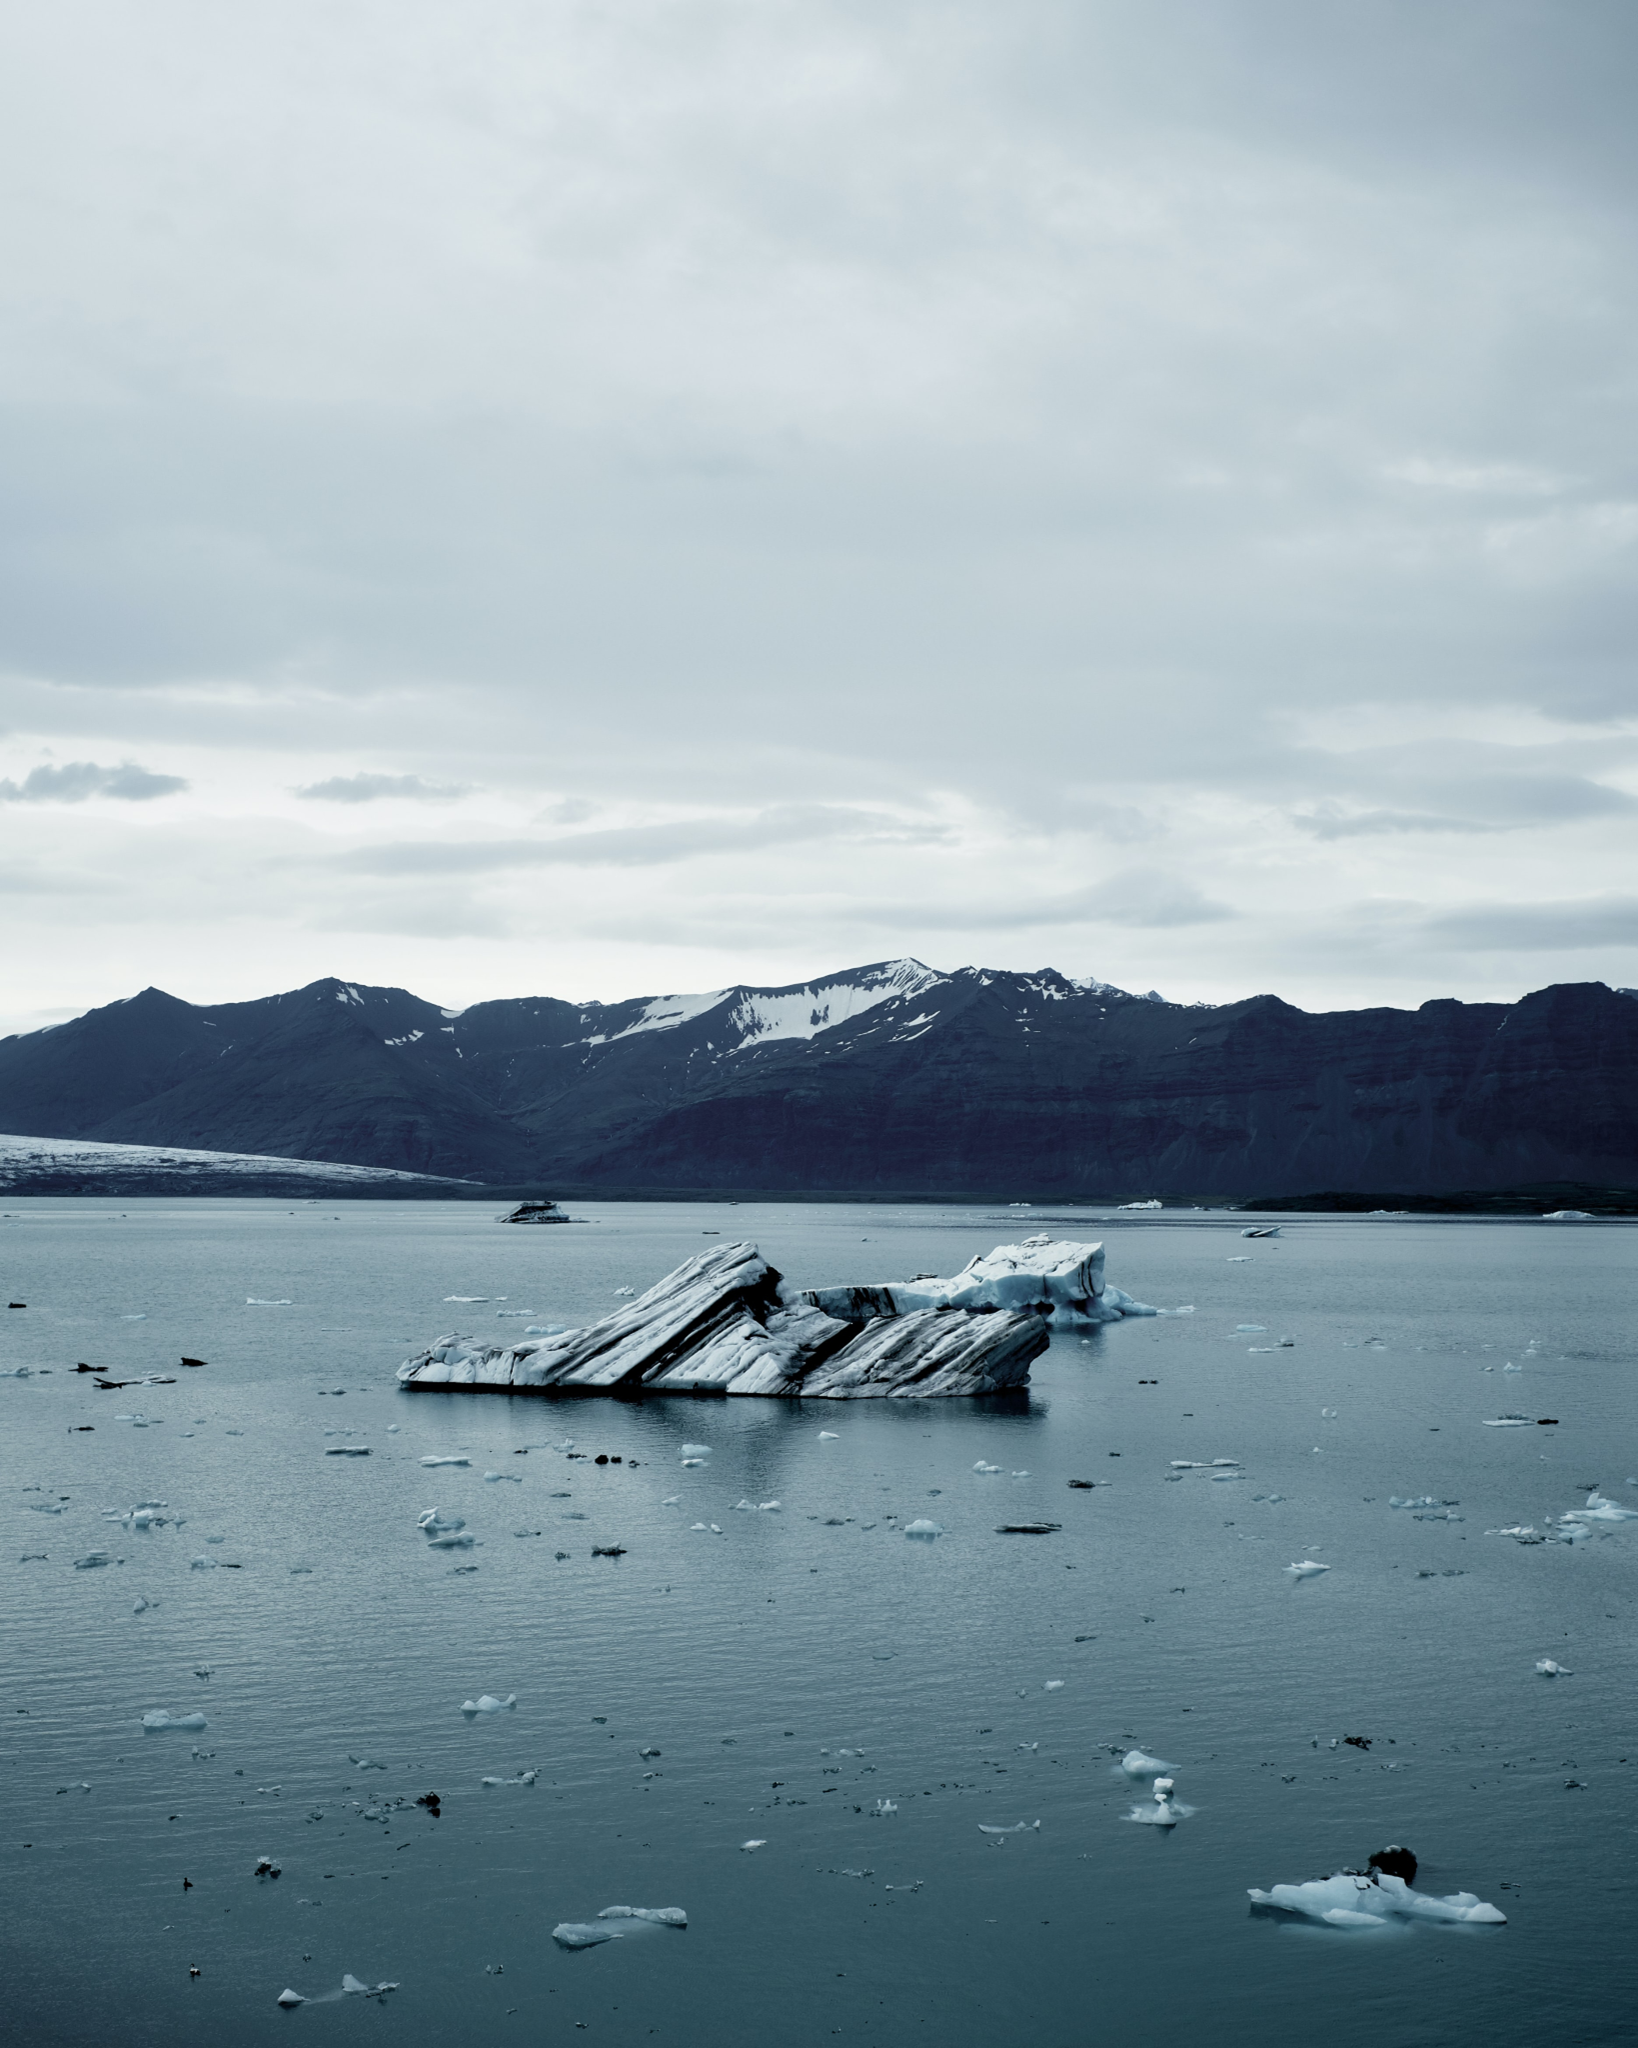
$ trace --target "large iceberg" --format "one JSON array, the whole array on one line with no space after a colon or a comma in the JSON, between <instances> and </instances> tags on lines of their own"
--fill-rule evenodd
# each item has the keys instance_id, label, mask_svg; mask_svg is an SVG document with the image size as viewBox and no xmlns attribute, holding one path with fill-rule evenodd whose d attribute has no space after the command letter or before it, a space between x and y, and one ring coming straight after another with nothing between
<instances>
[{"instance_id":1,"label":"large iceberg","mask_svg":"<svg viewBox=\"0 0 1638 2048\"><path fill-rule=\"evenodd\" d=\"M794 1289L745 1241L716 1246L688 1261L644 1294L590 1326L499 1346L452 1335L402 1364L396 1377L407 1389L466 1388L504 1392L643 1391L825 1398L925 1398L992 1393L1022 1386L1056 1315L1103 1321L1156 1313L1102 1282L1102 1245L1054 1244L1043 1238L992 1252L955 1277L825 1290Z\"/></svg>"}]
</instances>

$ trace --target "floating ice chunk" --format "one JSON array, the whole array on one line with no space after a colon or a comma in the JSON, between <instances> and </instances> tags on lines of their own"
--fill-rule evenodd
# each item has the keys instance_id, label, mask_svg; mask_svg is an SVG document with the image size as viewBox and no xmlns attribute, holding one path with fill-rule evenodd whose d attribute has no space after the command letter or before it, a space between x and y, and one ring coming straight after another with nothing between
<instances>
[{"instance_id":1,"label":"floating ice chunk","mask_svg":"<svg viewBox=\"0 0 1638 2048\"><path fill-rule=\"evenodd\" d=\"M680 1497L674 1496L667 1498L660 1503L661 1506L667 1507L679 1505Z\"/></svg>"},{"instance_id":2,"label":"floating ice chunk","mask_svg":"<svg viewBox=\"0 0 1638 2048\"><path fill-rule=\"evenodd\" d=\"M1552 1677L1573 1675L1574 1674L1551 1658L1544 1658L1537 1661L1534 1668L1538 1674Z\"/></svg>"},{"instance_id":3,"label":"floating ice chunk","mask_svg":"<svg viewBox=\"0 0 1638 2048\"><path fill-rule=\"evenodd\" d=\"M421 1466L425 1468L450 1467L468 1467L471 1461L469 1457L452 1455L426 1455L419 1460Z\"/></svg>"},{"instance_id":4,"label":"floating ice chunk","mask_svg":"<svg viewBox=\"0 0 1638 2048\"><path fill-rule=\"evenodd\" d=\"M447 1304L470 1305L481 1303L487 1303L490 1298L477 1296L462 1296L453 1294L442 1299Z\"/></svg>"},{"instance_id":5,"label":"floating ice chunk","mask_svg":"<svg viewBox=\"0 0 1638 2048\"><path fill-rule=\"evenodd\" d=\"M218 1560L208 1554L202 1554L190 1560L190 1568L194 1570L209 1570L218 1568Z\"/></svg>"},{"instance_id":6,"label":"floating ice chunk","mask_svg":"<svg viewBox=\"0 0 1638 2048\"><path fill-rule=\"evenodd\" d=\"M1504 1373L1521 1373L1524 1368L1513 1362L1510 1361L1505 1363L1503 1369Z\"/></svg>"},{"instance_id":7,"label":"floating ice chunk","mask_svg":"<svg viewBox=\"0 0 1638 2048\"><path fill-rule=\"evenodd\" d=\"M483 1788L496 1788L511 1785L519 1785L532 1786L537 1782L538 1770L530 1769L519 1773L511 1778L503 1778L496 1776L483 1776L479 1782Z\"/></svg>"},{"instance_id":8,"label":"floating ice chunk","mask_svg":"<svg viewBox=\"0 0 1638 2048\"><path fill-rule=\"evenodd\" d=\"M1049 1692L1053 1692L1064 1688L1065 1681L1059 1680L1045 1681L1043 1689Z\"/></svg>"},{"instance_id":9,"label":"floating ice chunk","mask_svg":"<svg viewBox=\"0 0 1638 2048\"><path fill-rule=\"evenodd\" d=\"M876 1801L875 1812L877 1816L889 1816L897 1813L899 1809L897 1802L886 1798L880 1798Z\"/></svg>"},{"instance_id":10,"label":"floating ice chunk","mask_svg":"<svg viewBox=\"0 0 1638 2048\"><path fill-rule=\"evenodd\" d=\"M922 1540L932 1540L944 1534L942 1526L927 1518L918 1518L907 1525L903 1532L906 1537Z\"/></svg>"},{"instance_id":11,"label":"floating ice chunk","mask_svg":"<svg viewBox=\"0 0 1638 2048\"><path fill-rule=\"evenodd\" d=\"M1309 1559L1305 1559L1287 1566L1285 1571L1294 1576L1300 1578L1318 1575L1329 1571L1332 1567Z\"/></svg>"},{"instance_id":12,"label":"floating ice chunk","mask_svg":"<svg viewBox=\"0 0 1638 2048\"><path fill-rule=\"evenodd\" d=\"M981 1459L975 1463L972 1469L976 1472L986 1474L996 1474L1001 1472L1003 1468L996 1464L987 1463Z\"/></svg>"},{"instance_id":13,"label":"floating ice chunk","mask_svg":"<svg viewBox=\"0 0 1638 2048\"><path fill-rule=\"evenodd\" d=\"M1466 1892L1437 1898L1412 1891L1402 1878L1379 1871L1371 1874L1343 1872L1328 1878L1295 1885L1282 1883L1266 1891L1250 1889L1247 1896L1257 1905L1281 1909L1342 1928L1369 1928L1397 1918L1498 1925L1505 1924L1505 1916L1495 1907Z\"/></svg>"},{"instance_id":14,"label":"floating ice chunk","mask_svg":"<svg viewBox=\"0 0 1638 2048\"><path fill-rule=\"evenodd\" d=\"M27 1504L30 1511L53 1516L59 1516L65 1512L67 1504L65 1500L31 1502ZM120 1520L127 1519L116 1512L111 1512L104 1518Z\"/></svg>"},{"instance_id":15,"label":"floating ice chunk","mask_svg":"<svg viewBox=\"0 0 1638 2048\"><path fill-rule=\"evenodd\" d=\"M1245 1476L1243 1472L1236 1470L1218 1470L1212 1472L1210 1476L1213 1482L1224 1482L1241 1480Z\"/></svg>"},{"instance_id":16,"label":"floating ice chunk","mask_svg":"<svg viewBox=\"0 0 1638 2048\"><path fill-rule=\"evenodd\" d=\"M824 1430L819 1432L819 1441L834 1440L838 1440L838 1433Z\"/></svg>"},{"instance_id":17,"label":"floating ice chunk","mask_svg":"<svg viewBox=\"0 0 1638 2048\"><path fill-rule=\"evenodd\" d=\"M486 1693L479 1696L477 1700L468 1700L462 1703L459 1711L470 1719L478 1715L488 1715L514 1710L517 1704L516 1695L509 1695L503 1700L493 1695Z\"/></svg>"},{"instance_id":18,"label":"floating ice chunk","mask_svg":"<svg viewBox=\"0 0 1638 2048\"><path fill-rule=\"evenodd\" d=\"M111 1553L103 1550L94 1550L74 1561L74 1570L88 1570L103 1567L112 1563Z\"/></svg>"},{"instance_id":19,"label":"floating ice chunk","mask_svg":"<svg viewBox=\"0 0 1638 2048\"><path fill-rule=\"evenodd\" d=\"M1497 1427L1511 1427L1528 1426L1529 1418L1519 1415L1509 1415L1500 1417L1484 1419L1484 1426Z\"/></svg>"},{"instance_id":20,"label":"floating ice chunk","mask_svg":"<svg viewBox=\"0 0 1638 2048\"><path fill-rule=\"evenodd\" d=\"M564 1923L554 1926L551 1937L564 1949L575 1950L587 1948L620 1938L618 1929L596 1923Z\"/></svg>"},{"instance_id":21,"label":"floating ice chunk","mask_svg":"<svg viewBox=\"0 0 1638 2048\"><path fill-rule=\"evenodd\" d=\"M1638 1510L1625 1508L1595 1492L1589 1495L1584 1508L1569 1511L1561 1520L1568 1521L1616 1524L1638 1519Z\"/></svg>"},{"instance_id":22,"label":"floating ice chunk","mask_svg":"<svg viewBox=\"0 0 1638 2048\"><path fill-rule=\"evenodd\" d=\"M371 1455L370 1449L364 1446L348 1445L326 1447L324 1454L328 1457L361 1457Z\"/></svg>"},{"instance_id":23,"label":"floating ice chunk","mask_svg":"<svg viewBox=\"0 0 1638 2048\"><path fill-rule=\"evenodd\" d=\"M685 1459L702 1459L711 1455L711 1447L703 1444L685 1443L681 1448L681 1456Z\"/></svg>"},{"instance_id":24,"label":"floating ice chunk","mask_svg":"<svg viewBox=\"0 0 1638 2048\"><path fill-rule=\"evenodd\" d=\"M1186 1818L1192 1816L1196 1809L1173 1798L1174 1783L1172 1778L1163 1776L1156 1779L1153 1788L1154 1805L1133 1807L1125 1817L1132 1822L1169 1828Z\"/></svg>"},{"instance_id":25,"label":"floating ice chunk","mask_svg":"<svg viewBox=\"0 0 1638 2048\"><path fill-rule=\"evenodd\" d=\"M1203 1461L1171 1460L1170 1465L1173 1470L1206 1469Z\"/></svg>"},{"instance_id":26,"label":"floating ice chunk","mask_svg":"<svg viewBox=\"0 0 1638 2048\"><path fill-rule=\"evenodd\" d=\"M1157 1310L1157 1314L1162 1317L1170 1317L1190 1315L1196 1312L1193 1304Z\"/></svg>"},{"instance_id":27,"label":"floating ice chunk","mask_svg":"<svg viewBox=\"0 0 1638 2048\"><path fill-rule=\"evenodd\" d=\"M1245 1323L1236 1326L1236 1334L1266 1333L1266 1326Z\"/></svg>"},{"instance_id":28,"label":"floating ice chunk","mask_svg":"<svg viewBox=\"0 0 1638 2048\"><path fill-rule=\"evenodd\" d=\"M1570 1209L1553 1212L1546 1212L1541 1220L1595 1220L1593 1213Z\"/></svg>"},{"instance_id":29,"label":"floating ice chunk","mask_svg":"<svg viewBox=\"0 0 1638 2048\"><path fill-rule=\"evenodd\" d=\"M177 1716L165 1710L155 1709L142 1714L141 1725L145 1731L152 1732L166 1730L199 1731L208 1726L206 1715L197 1711Z\"/></svg>"},{"instance_id":30,"label":"floating ice chunk","mask_svg":"<svg viewBox=\"0 0 1638 2048\"><path fill-rule=\"evenodd\" d=\"M1127 1776L1135 1778L1157 1777L1172 1772L1173 1766L1138 1749L1132 1749L1121 1758L1120 1768Z\"/></svg>"},{"instance_id":31,"label":"floating ice chunk","mask_svg":"<svg viewBox=\"0 0 1638 2048\"><path fill-rule=\"evenodd\" d=\"M277 1306L284 1306L293 1305L289 1298L268 1298L246 1297L246 1305Z\"/></svg>"},{"instance_id":32,"label":"floating ice chunk","mask_svg":"<svg viewBox=\"0 0 1638 2048\"><path fill-rule=\"evenodd\" d=\"M1038 1820L1028 1824L1020 1822L1009 1827L986 1824L978 1824L980 1832L993 1837L1010 1836L1039 1830L1042 1823Z\"/></svg>"},{"instance_id":33,"label":"floating ice chunk","mask_svg":"<svg viewBox=\"0 0 1638 2048\"><path fill-rule=\"evenodd\" d=\"M342 1995L356 1995L376 1997L384 2002L385 1996L400 1987L394 1981L382 1981L372 1986L364 1983L348 1973L343 1978Z\"/></svg>"},{"instance_id":34,"label":"floating ice chunk","mask_svg":"<svg viewBox=\"0 0 1638 2048\"><path fill-rule=\"evenodd\" d=\"M276 2002L280 2007L289 2010L293 2009L307 2002L303 1995L287 1987L279 1996Z\"/></svg>"},{"instance_id":35,"label":"floating ice chunk","mask_svg":"<svg viewBox=\"0 0 1638 2048\"><path fill-rule=\"evenodd\" d=\"M756 1504L759 1512L777 1512L782 1511L782 1503L776 1499Z\"/></svg>"},{"instance_id":36,"label":"floating ice chunk","mask_svg":"<svg viewBox=\"0 0 1638 2048\"><path fill-rule=\"evenodd\" d=\"M638 1908L622 1905L617 1905L602 1909L598 1916L599 1920L616 1919L634 1919L677 1928L686 1928L687 1916L685 1909L674 1907L655 1909Z\"/></svg>"},{"instance_id":37,"label":"floating ice chunk","mask_svg":"<svg viewBox=\"0 0 1638 2048\"><path fill-rule=\"evenodd\" d=\"M742 1842L739 1846L742 1852L746 1852L758 1850L767 1844L766 1838L753 1838Z\"/></svg>"},{"instance_id":38,"label":"floating ice chunk","mask_svg":"<svg viewBox=\"0 0 1638 2048\"><path fill-rule=\"evenodd\" d=\"M613 1293L616 1298L635 1298L636 1290L632 1287L626 1286L614 1289Z\"/></svg>"},{"instance_id":39,"label":"floating ice chunk","mask_svg":"<svg viewBox=\"0 0 1638 2048\"><path fill-rule=\"evenodd\" d=\"M523 1483L523 1477L522 1473L504 1472L491 1470L483 1472L483 1480L487 1483L496 1483L504 1481L509 1481L513 1483Z\"/></svg>"}]
</instances>

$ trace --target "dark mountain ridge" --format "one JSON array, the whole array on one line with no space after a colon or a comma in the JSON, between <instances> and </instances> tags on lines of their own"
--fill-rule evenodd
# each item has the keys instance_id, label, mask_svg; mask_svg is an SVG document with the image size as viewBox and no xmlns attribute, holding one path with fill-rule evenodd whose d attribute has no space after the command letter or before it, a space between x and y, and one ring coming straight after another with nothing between
<instances>
[{"instance_id":1,"label":"dark mountain ridge","mask_svg":"<svg viewBox=\"0 0 1638 2048\"><path fill-rule=\"evenodd\" d=\"M59 1026L0 1041L0 1129L18 1134L268 1154L504 1182L623 1188L1115 1197L1149 1193L1237 1198L1314 1190L1431 1192L1555 1181L1631 1184L1638 1161L1638 999L1599 983L1550 986L1509 1005L1430 1001L1418 1008L1307 1014L1268 994L1221 1006L1174 1004L1055 974L962 969L947 975L901 959L803 984L583 1005L541 996L442 1009L407 992L328 980L259 1001L195 1007L153 988Z\"/></svg>"}]
</instances>

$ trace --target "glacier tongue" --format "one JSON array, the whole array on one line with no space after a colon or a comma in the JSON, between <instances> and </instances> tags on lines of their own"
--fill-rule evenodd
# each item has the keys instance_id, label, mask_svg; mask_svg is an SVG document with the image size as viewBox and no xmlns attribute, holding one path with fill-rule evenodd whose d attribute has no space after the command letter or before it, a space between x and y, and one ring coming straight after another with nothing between
<instances>
[{"instance_id":1,"label":"glacier tongue","mask_svg":"<svg viewBox=\"0 0 1638 2048\"><path fill-rule=\"evenodd\" d=\"M715 1246L691 1259L636 1299L588 1327L500 1346L452 1335L405 1362L396 1375L405 1388L462 1387L503 1392L610 1391L694 1392L814 1398L929 1398L990 1393L1025 1385L1031 1362L1049 1342L1049 1316L1108 1321L1156 1312L1102 1283L1102 1246L1054 1242L1043 1237L980 1257L954 1279L811 1291L791 1289L748 1241Z\"/></svg>"}]
</instances>

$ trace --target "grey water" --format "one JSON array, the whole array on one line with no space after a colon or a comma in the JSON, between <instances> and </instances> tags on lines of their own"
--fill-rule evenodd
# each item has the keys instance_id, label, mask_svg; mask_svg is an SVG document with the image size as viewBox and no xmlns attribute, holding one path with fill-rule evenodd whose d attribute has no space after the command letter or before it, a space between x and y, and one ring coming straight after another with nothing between
<instances>
[{"instance_id":1,"label":"grey water","mask_svg":"<svg viewBox=\"0 0 1638 2048\"><path fill-rule=\"evenodd\" d=\"M472 1204L12 1200L0 1237L1 1368L1 1493L0 1788L7 2038L36 2045L561 2039L698 2048L755 2042L1061 2048L1080 2042L1615 2043L1634 2039L1635 1525L1533 1546L1487 1530L1552 1522L1594 1488L1638 1506L1629 1226L1294 1217L1277 1240L1243 1240L1238 1217L901 1207L581 1204L575 1227L515 1230ZM1036 1229L1107 1241L1109 1279L1143 1301L1195 1313L1055 1334L1026 1394L977 1403L549 1400L398 1391L399 1361L438 1335L589 1321L712 1241L745 1236L797 1281L828 1284L943 1271ZM1395 1841L1414 1848L1424 1891L1476 1891L1508 1924L1347 1934L1253 1913L1246 1889L1323 1876ZM1115 1768L1133 1744L1169 1760L1192 1816L1172 1830L1130 1824L1147 1793ZM685 1908L687 1932L626 1922L623 1939L570 1954L550 1934L611 1904ZM471 1550L429 1549L415 1519L429 1505L466 1518ZM281 2012L280 1992L335 1993L345 1972L399 1989ZM203 1732L143 1733L150 1709L207 1716ZM143 1533L103 1517L157 1499L168 1523ZM171 1372L175 1383L99 1391L81 1361L118 1380ZM1418 1520L1388 1500L1427 1494L1460 1519ZM459 1708L486 1691L517 1706L473 1719ZM1024 1519L1062 1524L1048 1536L997 1533ZM943 1526L931 1543L899 1533L918 1516Z\"/></svg>"}]
</instances>

